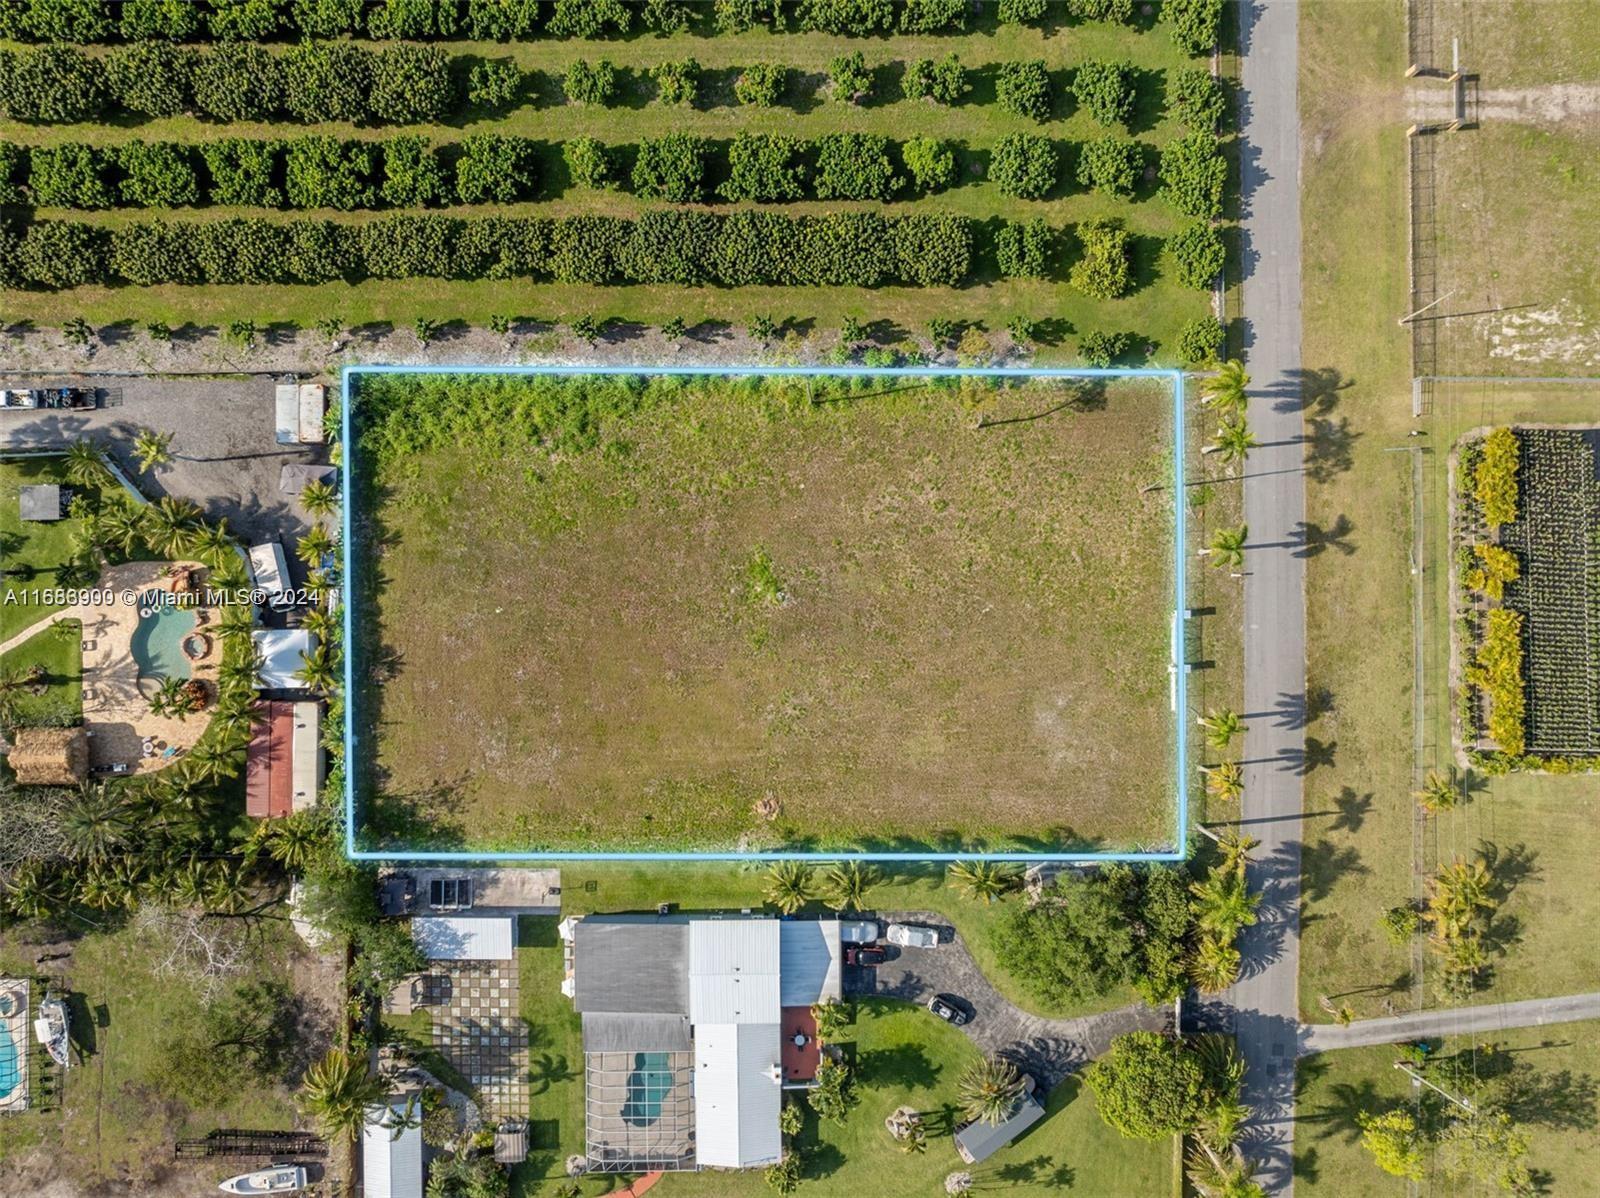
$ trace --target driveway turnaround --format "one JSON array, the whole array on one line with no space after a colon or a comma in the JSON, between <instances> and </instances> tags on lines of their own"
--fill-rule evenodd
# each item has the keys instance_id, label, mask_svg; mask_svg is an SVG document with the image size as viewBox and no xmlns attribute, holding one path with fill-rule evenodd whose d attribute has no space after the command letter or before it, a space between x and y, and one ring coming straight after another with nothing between
<instances>
[{"instance_id":1,"label":"driveway turnaround","mask_svg":"<svg viewBox=\"0 0 1600 1198\"><path fill-rule=\"evenodd\" d=\"M847 997L889 997L924 1005L933 994L949 994L966 1004L974 1018L961 1029L985 1055L1004 1055L1030 1074L1047 1090L1108 1049L1113 1037L1134 1030L1166 1030L1170 1015L1139 1003L1093 1016L1054 1020L1023 1011L997 992L943 915L922 911L880 912L879 921L917 924L937 929L941 945L932 949L890 948L895 955L877 968L851 968L846 978Z\"/></svg>"},{"instance_id":2,"label":"driveway turnaround","mask_svg":"<svg viewBox=\"0 0 1600 1198\"><path fill-rule=\"evenodd\" d=\"M1307 1025L1300 1043L1301 1056L1344 1048L1373 1046L1439 1036L1502 1031L1600 1018L1600 993L1588 993L1506 1003L1415 1012L1389 1017L1358 1021L1345 1026L1329 1025Z\"/></svg>"}]
</instances>

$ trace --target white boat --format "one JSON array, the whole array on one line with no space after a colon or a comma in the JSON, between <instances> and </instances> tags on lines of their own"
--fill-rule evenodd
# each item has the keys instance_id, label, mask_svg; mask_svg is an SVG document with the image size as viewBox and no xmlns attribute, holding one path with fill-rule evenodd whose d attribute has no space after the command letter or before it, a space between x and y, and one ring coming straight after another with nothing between
<instances>
[{"instance_id":1,"label":"white boat","mask_svg":"<svg viewBox=\"0 0 1600 1198\"><path fill-rule=\"evenodd\" d=\"M40 1004L39 1013L34 1022L34 1031L37 1039L45 1048L52 1060L65 1070L70 1066L69 1048L70 1040L70 1025L68 1008L64 1001L47 993Z\"/></svg>"},{"instance_id":2,"label":"white boat","mask_svg":"<svg viewBox=\"0 0 1600 1198\"><path fill-rule=\"evenodd\" d=\"M232 1177L220 1183L219 1189L225 1192L244 1195L287 1194L297 1192L306 1186L306 1170L302 1166L290 1164L277 1164L265 1169Z\"/></svg>"}]
</instances>

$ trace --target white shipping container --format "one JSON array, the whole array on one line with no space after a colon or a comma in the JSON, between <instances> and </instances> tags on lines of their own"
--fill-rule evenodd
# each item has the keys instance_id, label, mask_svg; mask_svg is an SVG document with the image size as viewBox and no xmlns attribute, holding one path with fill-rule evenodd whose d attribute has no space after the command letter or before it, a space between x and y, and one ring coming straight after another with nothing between
<instances>
[{"instance_id":1,"label":"white shipping container","mask_svg":"<svg viewBox=\"0 0 1600 1198\"><path fill-rule=\"evenodd\" d=\"M276 441L280 444L293 444L299 442L300 412L299 388L294 384L281 384L276 387Z\"/></svg>"}]
</instances>

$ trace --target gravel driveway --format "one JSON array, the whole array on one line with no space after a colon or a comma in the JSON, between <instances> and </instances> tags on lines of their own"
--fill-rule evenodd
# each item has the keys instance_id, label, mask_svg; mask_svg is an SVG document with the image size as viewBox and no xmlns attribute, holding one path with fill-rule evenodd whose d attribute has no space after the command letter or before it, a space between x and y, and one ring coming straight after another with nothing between
<instances>
[{"instance_id":1,"label":"gravel driveway","mask_svg":"<svg viewBox=\"0 0 1600 1198\"><path fill-rule=\"evenodd\" d=\"M890 957L881 967L847 969L844 981L847 996L879 995L922 1004L935 993L948 993L966 1002L976 1015L962 1030L984 1054L1005 1056L1033 1075L1042 1087L1048 1089L1108 1048L1112 1037L1134 1030L1163 1030L1169 1026L1169 1013L1135 1004L1098 1015L1066 1019L1050 1019L1021 1010L998 992L978 966L945 917L927 911L883 911L875 916L882 922L914 923L935 928L940 934L940 947L929 949L887 947Z\"/></svg>"}]
</instances>

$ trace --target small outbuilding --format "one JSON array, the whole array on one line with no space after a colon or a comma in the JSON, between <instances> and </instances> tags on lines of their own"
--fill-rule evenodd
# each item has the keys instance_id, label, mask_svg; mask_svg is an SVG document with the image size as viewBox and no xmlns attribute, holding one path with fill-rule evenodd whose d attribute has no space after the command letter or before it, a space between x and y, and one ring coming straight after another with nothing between
<instances>
[{"instance_id":1,"label":"small outbuilding","mask_svg":"<svg viewBox=\"0 0 1600 1198\"><path fill-rule=\"evenodd\" d=\"M514 918L451 917L416 917L411 920L412 937L427 960L512 960L515 955L516 938Z\"/></svg>"},{"instance_id":2,"label":"small outbuilding","mask_svg":"<svg viewBox=\"0 0 1600 1198\"><path fill-rule=\"evenodd\" d=\"M1017 1138L1045 1116L1045 1109L1036 1096L1032 1079L1025 1077L1026 1090L1017 1099L1010 1114L996 1125L978 1121L961 1128L955 1134L955 1146L963 1161L969 1164L979 1164Z\"/></svg>"},{"instance_id":3,"label":"small outbuilding","mask_svg":"<svg viewBox=\"0 0 1600 1198\"><path fill-rule=\"evenodd\" d=\"M498 1163L508 1165L520 1164L526 1160L528 1152L528 1122L522 1119L509 1119L501 1123L495 1130L493 1152L494 1160Z\"/></svg>"},{"instance_id":4,"label":"small outbuilding","mask_svg":"<svg viewBox=\"0 0 1600 1198\"><path fill-rule=\"evenodd\" d=\"M362 1157L364 1194L369 1198L423 1198L423 1145L419 1126L407 1120L407 1099L402 1096L394 1096L385 1105L369 1107L362 1130Z\"/></svg>"},{"instance_id":5,"label":"small outbuilding","mask_svg":"<svg viewBox=\"0 0 1600 1198\"><path fill-rule=\"evenodd\" d=\"M15 733L8 760L19 785L72 786L81 783L89 776L89 748L86 729L79 728L22 728Z\"/></svg>"},{"instance_id":6,"label":"small outbuilding","mask_svg":"<svg viewBox=\"0 0 1600 1198\"><path fill-rule=\"evenodd\" d=\"M300 675L315 650L315 637L303 628L255 630L251 635L260 658L259 683L262 690L305 690L305 685Z\"/></svg>"},{"instance_id":7,"label":"small outbuilding","mask_svg":"<svg viewBox=\"0 0 1600 1198\"><path fill-rule=\"evenodd\" d=\"M22 485L19 489L19 502L20 516L23 521L38 522L50 522L59 521L63 515L61 487L55 484Z\"/></svg>"}]
</instances>

